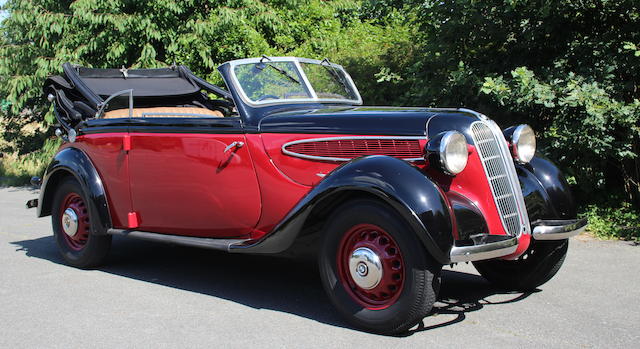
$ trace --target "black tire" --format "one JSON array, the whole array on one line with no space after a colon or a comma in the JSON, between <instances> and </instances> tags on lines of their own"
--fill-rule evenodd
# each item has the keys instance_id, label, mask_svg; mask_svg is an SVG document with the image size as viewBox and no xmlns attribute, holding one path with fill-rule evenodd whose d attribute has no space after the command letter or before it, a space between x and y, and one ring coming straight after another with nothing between
<instances>
[{"instance_id":1,"label":"black tire","mask_svg":"<svg viewBox=\"0 0 640 349\"><path fill-rule=\"evenodd\" d=\"M550 280L558 271L564 262L567 253L569 241L567 239L556 241L538 241L532 240L530 246L525 253L516 260L511 261L507 260L490 260L473 262L474 266L482 276L493 284L501 288L509 290L526 291L533 290Z\"/></svg>"},{"instance_id":2,"label":"black tire","mask_svg":"<svg viewBox=\"0 0 640 349\"><path fill-rule=\"evenodd\" d=\"M332 303L351 325L367 331L385 334L397 334L407 331L428 315L436 299L440 283L440 273L442 266L431 258L420 241L395 210L388 206L373 200L359 200L348 202L334 211L325 227L319 258L319 267L323 285ZM402 261L402 286L398 288L393 300L382 308L368 307L358 300L353 290L344 281L345 277L340 275L338 256L343 249L344 239L352 227L371 225L382 228L382 236L391 237L391 244L399 249L398 253ZM390 241L379 238L375 241Z\"/></svg>"},{"instance_id":3,"label":"black tire","mask_svg":"<svg viewBox=\"0 0 640 349\"><path fill-rule=\"evenodd\" d=\"M52 209L52 224L54 235L59 251L66 262L72 266L85 269L95 267L101 264L105 259L110 249L112 238L110 235L95 235L91 230L91 213L87 205L87 197L76 179L72 177L67 177L62 181L58 187L54 197ZM72 208L78 217L78 231L74 237L70 237L63 229L63 214L66 208Z\"/></svg>"}]
</instances>

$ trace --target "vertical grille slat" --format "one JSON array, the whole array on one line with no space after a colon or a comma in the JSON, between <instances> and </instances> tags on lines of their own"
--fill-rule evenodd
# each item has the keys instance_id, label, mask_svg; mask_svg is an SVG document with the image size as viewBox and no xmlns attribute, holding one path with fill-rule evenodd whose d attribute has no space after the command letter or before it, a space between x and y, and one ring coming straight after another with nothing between
<instances>
[{"instance_id":1,"label":"vertical grille slat","mask_svg":"<svg viewBox=\"0 0 640 349\"><path fill-rule=\"evenodd\" d=\"M500 146L498 138L494 134L489 126L482 122L475 122L471 127L471 133L490 186L503 226L508 234L514 236L519 234L522 230L522 223L520 219L519 207L514 190L519 190L519 188L514 188L510 180L506 162L512 159L505 159L500 150Z\"/></svg>"}]
</instances>

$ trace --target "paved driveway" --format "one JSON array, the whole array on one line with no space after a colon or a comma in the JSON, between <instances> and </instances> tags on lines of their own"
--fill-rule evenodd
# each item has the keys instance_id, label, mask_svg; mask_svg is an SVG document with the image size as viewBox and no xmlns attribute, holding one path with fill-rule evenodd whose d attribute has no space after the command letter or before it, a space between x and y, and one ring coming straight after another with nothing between
<instances>
[{"instance_id":1,"label":"paved driveway","mask_svg":"<svg viewBox=\"0 0 640 349\"><path fill-rule=\"evenodd\" d=\"M313 347L389 348L396 347L447 348L476 347L638 347L640 338L640 247L626 242L603 242L580 237L572 241L565 265L555 278L533 293L503 293L494 289L468 264L444 269L443 287L433 315L427 317L415 331L403 337L387 337L365 333L349 328L331 307L321 288L318 273L313 265L265 257L251 257L116 238L107 266L98 270L84 271L65 266L58 254L51 233L49 218L35 219L35 210L24 209L24 201L37 195L35 191L23 188L0 188L0 348L33 347L247 347L251 346L304 348Z\"/></svg>"}]
</instances>

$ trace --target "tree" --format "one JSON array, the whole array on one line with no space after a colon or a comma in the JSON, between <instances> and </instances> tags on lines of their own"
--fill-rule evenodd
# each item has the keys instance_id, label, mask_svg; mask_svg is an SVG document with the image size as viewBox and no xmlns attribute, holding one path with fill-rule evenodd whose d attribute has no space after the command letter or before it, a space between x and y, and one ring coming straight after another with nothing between
<instances>
[{"instance_id":1,"label":"tree","mask_svg":"<svg viewBox=\"0 0 640 349\"><path fill-rule=\"evenodd\" d=\"M399 75L412 77L404 95L405 101L424 101L430 104L471 107L482 111L505 124L531 123L538 132L544 152L553 158L579 187L581 196L588 202L614 197L635 203L636 207L640 207L639 114L638 89L640 78L640 4L633 0L555 0L463 0L459 1L412 1L408 9L416 12L414 24L419 27L419 47L413 64Z\"/></svg>"},{"instance_id":2,"label":"tree","mask_svg":"<svg viewBox=\"0 0 640 349\"><path fill-rule=\"evenodd\" d=\"M257 1L243 0L187 0L178 2L171 0L134 1L130 0L8 0L4 7L9 16L2 22L2 42L0 48L0 100L5 101L0 127L4 129L0 137L10 142L2 150L28 152L40 147L45 136L41 133L24 136L24 125L45 120L48 125L54 121L48 104L42 95L41 88L46 76L61 72L61 63L70 62L96 68L169 66L174 63L187 65L197 74L215 83L221 83L216 70L217 65L228 60L263 55L297 55L330 59L348 66L368 98L366 91L373 91L371 99L380 99L379 90L370 87L377 79L374 74L380 72L381 58L392 46L387 42L395 40L408 40L407 30L388 30L403 23L397 20L388 26L360 17L360 2L353 0L332 1L270 0Z\"/></svg>"}]
</instances>

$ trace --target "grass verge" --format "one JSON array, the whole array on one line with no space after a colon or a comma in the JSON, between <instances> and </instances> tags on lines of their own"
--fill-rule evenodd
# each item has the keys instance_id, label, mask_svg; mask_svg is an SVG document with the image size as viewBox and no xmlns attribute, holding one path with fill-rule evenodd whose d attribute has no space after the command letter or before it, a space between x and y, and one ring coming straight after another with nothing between
<instances>
[{"instance_id":1,"label":"grass verge","mask_svg":"<svg viewBox=\"0 0 640 349\"><path fill-rule=\"evenodd\" d=\"M586 209L584 216L588 218L589 222L587 229L597 237L603 239L620 239L640 242L640 212L630 204L622 202L617 205L604 206L602 205L589 205Z\"/></svg>"},{"instance_id":2,"label":"grass verge","mask_svg":"<svg viewBox=\"0 0 640 349\"><path fill-rule=\"evenodd\" d=\"M14 154L4 154L0 159L0 186L16 186L28 184L32 176L42 176L48 164L60 145L59 139L48 139L45 143L42 149L31 153L22 155Z\"/></svg>"}]
</instances>

